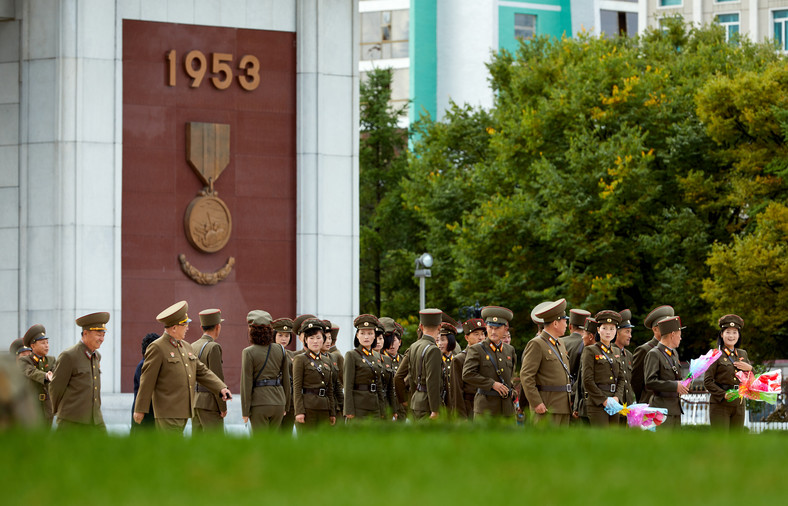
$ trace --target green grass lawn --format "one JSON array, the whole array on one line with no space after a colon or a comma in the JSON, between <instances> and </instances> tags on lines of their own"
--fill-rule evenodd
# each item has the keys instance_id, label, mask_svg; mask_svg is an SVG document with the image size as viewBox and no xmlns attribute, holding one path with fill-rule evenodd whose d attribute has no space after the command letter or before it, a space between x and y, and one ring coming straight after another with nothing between
<instances>
[{"instance_id":1,"label":"green grass lawn","mask_svg":"<svg viewBox=\"0 0 788 506\"><path fill-rule=\"evenodd\" d=\"M262 504L268 505L295 504L482 504L634 504L781 504L788 486L788 433L726 434L687 428L677 432L648 433L637 430L550 430L494 428L449 425L379 427L337 427L292 438L279 434L259 434L249 439L215 435L190 438L152 433L133 438L103 435L14 432L0 434L0 470L4 505L101 505Z\"/></svg>"}]
</instances>

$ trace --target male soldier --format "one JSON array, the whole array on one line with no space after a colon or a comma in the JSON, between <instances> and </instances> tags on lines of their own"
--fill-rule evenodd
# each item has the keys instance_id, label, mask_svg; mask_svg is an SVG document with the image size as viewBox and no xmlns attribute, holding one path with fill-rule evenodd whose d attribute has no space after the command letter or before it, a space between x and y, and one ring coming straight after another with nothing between
<instances>
[{"instance_id":1,"label":"male soldier","mask_svg":"<svg viewBox=\"0 0 788 506\"><path fill-rule=\"evenodd\" d=\"M191 345L184 340L189 325L188 305L185 300L172 305L157 315L156 319L164 325L164 332L161 337L148 346L142 370L139 389L135 406L134 421L139 424L152 404L155 415L157 429L182 432L188 419L192 417L195 405L195 386L198 381L211 392L218 395L224 400L229 400L232 396L224 383L198 359Z\"/></svg>"},{"instance_id":2,"label":"male soldier","mask_svg":"<svg viewBox=\"0 0 788 506\"><path fill-rule=\"evenodd\" d=\"M653 331L653 338L642 345L637 347L633 355L632 378L632 383L633 389L638 400L642 403L649 403L651 392L645 391L644 382L644 374L643 367L646 354L652 349L658 345L660 338L658 326L659 321L674 316L674 309L668 305L663 305L654 309L648 314L644 320L644 326Z\"/></svg>"},{"instance_id":3,"label":"male soldier","mask_svg":"<svg viewBox=\"0 0 788 506\"><path fill-rule=\"evenodd\" d=\"M35 393L46 427L50 427L53 420L53 410L51 398L49 391L49 385L53 376L53 371L56 365L56 358L48 356L49 346L44 325L36 324L30 327L23 338L23 344L32 350L31 354L21 359L20 363L24 375L28 378L31 392Z\"/></svg>"},{"instance_id":4,"label":"male soldier","mask_svg":"<svg viewBox=\"0 0 788 506\"><path fill-rule=\"evenodd\" d=\"M11 355L16 357L16 362L21 366L21 362L20 364L22 358L28 356L32 353L32 349L24 345L23 338L18 338L12 342L9 348L9 351Z\"/></svg>"},{"instance_id":5,"label":"male soldier","mask_svg":"<svg viewBox=\"0 0 788 506\"><path fill-rule=\"evenodd\" d=\"M102 430L106 430L101 409L101 379L100 364L101 356L97 351L105 339L106 325L110 317L109 312L98 312L82 316L75 320L77 326L81 327L81 341L61 353L54 370L50 390L54 412L57 416L58 429L74 427L96 427Z\"/></svg>"},{"instance_id":6,"label":"male soldier","mask_svg":"<svg viewBox=\"0 0 788 506\"><path fill-rule=\"evenodd\" d=\"M572 387L571 404L572 402L572 420L586 424L590 424L587 411L585 395L585 389L583 385L582 366L579 370ZM591 346L595 343L598 321L591 317L586 318L582 333L583 347Z\"/></svg>"},{"instance_id":7,"label":"male soldier","mask_svg":"<svg viewBox=\"0 0 788 506\"><path fill-rule=\"evenodd\" d=\"M330 353L330 349L333 343L330 332L334 323L327 320L322 320L326 337L321 348L321 356L324 361L330 365L331 370L330 381L332 386L331 390L333 397L332 402L336 409L336 413L343 413L344 405L344 395L340 380L344 372L340 370L334 355Z\"/></svg>"},{"instance_id":8,"label":"male soldier","mask_svg":"<svg viewBox=\"0 0 788 506\"><path fill-rule=\"evenodd\" d=\"M411 392L410 408L417 420L424 418L428 413L430 419L437 419L441 402L440 393L442 376L441 353L436 344L435 338L439 335L443 312L439 309L429 308L421 310L419 314L420 320L419 329L423 335L407 351L400 366L395 375L395 390L403 406L408 406L408 402L404 398L404 392ZM409 378L409 390L405 384L405 378ZM408 377L410 367L414 368L412 372Z\"/></svg>"},{"instance_id":9,"label":"male soldier","mask_svg":"<svg viewBox=\"0 0 788 506\"><path fill-rule=\"evenodd\" d=\"M485 321L487 336L482 342L468 348L462 374L462 380L477 389L474 399L474 417L484 414L506 417L512 417L515 413L513 398L514 392L512 382L515 360L515 351L513 347L502 342L514 313L507 308L496 306L487 306L482 308L481 315Z\"/></svg>"},{"instance_id":10,"label":"male soldier","mask_svg":"<svg viewBox=\"0 0 788 506\"><path fill-rule=\"evenodd\" d=\"M681 423L681 415L682 411L679 396L688 393L688 388L681 383L681 372L676 349L680 343L682 326L680 317L676 316L662 320L658 325L661 337L658 345L647 353L644 364L644 372L645 388L653 392L649 405L653 407L668 409L668 414L663 425L667 427L679 427Z\"/></svg>"},{"instance_id":11,"label":"male soldier","mask_svg":"<svg viewBox=\"0 0 788 506\"><path fill-rule=\"evenodd\" d=\"M483 341L486 336L486 326L483 319L478 318L468 320L462 324L464 334L467 344L466 348L460 352L456 354L452 360L453 364L452 369L456 372L451 376L452 397L454 404L453 409L462 418L473 419L473 410L476 388L462 380L462 373L467 355L467 352L470 347Z\"/></svg>"},{"instance_id":12,"label":"male soldier","mask_svg":"<svg viewBox=\"0 0 788 506\"><path fill-rule=\"evenodd\" d=\"M192 343L192 348L197 351L197 358L223 382L224 380L222 361L222 347L217 341L221 331L223 319L220 309L207 309L200 312L199 316L203 334L200 339ZM224 428L223 420L227 413L227 403L219 396L212 393L198 382L196 389L194 416L192 420L193 432Z\"/></svg>"},{"instance_id":13,"label":"male soldier","mask_svg":"<svg viewBox=\"0 0 788 506\"><path fill-rule=\"evenodd\" d=\"M569 367L572 378L577 378L580 365L580 358L584 347L583 342L583 328L586 318L591 316L590 312L582 309L571 309L570 311L568 324L570 335L561 339L567 351L569 358Z\"/></svg>"},{"instance_id":14,"label":"male soldier","mask_svg":"<svg viewBox=\"0 0 788 506\"><path fill-rule=\"evenodd\" d=\"M560 339L565 333L567 326L565 310L566 304L565 298L554 302L536 316L544 321L544 328L540 335L528 342L524 354L524 359L520 373L522 385L534 416L534 423L540 423L548 414L555 425L568 425L570 416L571 378L566 350Z\"/></svg>"},{"instance_id":15,"label":"male soldier","mask_svg":"<svg viewBox=\"0 0 788 506\"><path fill-rule=\"evenodd\" d=\"M617 392L621 405L625 404L630 405L635 403L636 399L632 384L632 377L633 355L630 351L625 348L630 344L632 332L631 312L628 308L619 313L622 318L622 322L618 329L615 344L621 351L620 355L621 365L620 369L624 375L624 388L621 392ZM619 421L626 424L626 417L621 417Z\"/></svg>"}]
</instances>

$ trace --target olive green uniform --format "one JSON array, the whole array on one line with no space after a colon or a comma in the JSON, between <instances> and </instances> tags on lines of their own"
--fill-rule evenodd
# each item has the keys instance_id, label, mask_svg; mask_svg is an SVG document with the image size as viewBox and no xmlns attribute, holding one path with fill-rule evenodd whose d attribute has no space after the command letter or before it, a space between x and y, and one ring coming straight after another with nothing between
<instances>
[{"instance_id":1,"label":"olive green uniform","mask_svg":"<svg viewBox=\"0 0 788 506\"><path fill-rule=\"evenodd\" d=\"M584 347L582 336L580 333L573 332L568 336L560 338L567 352L569 369L573 378L577 378L580 367L581 354L582 354Z\"/></svg>"},{"instance_id":2,"label":"olive green uniform","mask_svg":"<svg viewBox=\"0 0 788 506\"><path fill-rule=\"evenodd\" d=\"M475 416L486 414L497 416L511 416L515 414L513 399L513 391L512 378L514 373L515 357L515 351L513 347L502 342L496 347L488 337L481 342L467 348L467 354L462 372L462 380L476 389L474 400L474 412ZM495 382L502 382L509 390L508 397L503 397L492 388Z\"/></svg>"},{"instance_id":3,"label":"olive green uniform","mask_svg":"<svg viewBox=\"0 0 788 506\"><path fill-rule=\"evenodd\" d=\"M398 353L393 356L389 354L388 350L385 350L382 355L383 360L391 364L392 376L394 410L397 415L397 421L405 421L407 416L407 409L400 401L400 396L397 390L397 384L395 380L396 374L403 360L403 356Z\"/></svg>"},{"instance_id":4,"label":"olive green uniform","mask_svg":"<svg viewBox=\"0 0 788 506\"><path fill-rule=\"evenodd\" d=\"M421 419L433 412L438 412L442 404L440 395L442 376L441 354L433 336L423 334L407 351L395 376L398 391L406 391L410 393L409 406L415 419ZM405 378L409 380L405 388Z\"/></svg>"},{"instance_id":5,"label":"olive green uniform","mask_svg":"<svg viewBox=\"0 0 788 506\"><path fill-rule=\"evenodd\" d=\"M534 412L534 422L538 423L549 415L554 423L561 425L569 424L570 410L571 380L568 365L568 358L566 350L560 339L555 339L545 330L540 335L527 343L520 373L521 381L527 399L532 410L543 403L547 409L547 413L541 415Z\"/></svg>"},{"instance_id":6,"label":"olive green uniform","mask_svg":"<svg viewBox=\"0 0 788 506\"><path fill-rule=\"evenodd\" d=\"M53 409L51 397L49 390L49 381L46 377L46 373L54 370L57 360L52 356L47 356L41 357L33 353L20 359L19 363L22 368L23 373L28 380L30 391L33 392L46 426L51 426L53 419Z\"/></svg>"},{"instance_id":7,"label":"olive green uniform","mask_svg":"<svg viewBox=\"0 0 788 506\"><path fill-rule=\"evenodd\" d=\"M333 397L332 401L335 408L335 416L339 416L343 413L344 401L344 394L341 382L343 375L342 369L340 369L336 360L336 355L329 352L324 352L322 355L324 361L330 364L331 370L332 393Z\"/></svg>"},{"instance_id":8,"label":"olive green uniform","mask_svg":"<svg viewBox=\"0 0 788 506\"><path fill-rule=\"evenodd\" d=\"M185 341L178 341L165 332L147 347L141 372L140 383L134 411L140 413L146 413L152 405L158 428L167 430L182 431L188 419L192 417L196 402L196 385L198 381L216 395L227 386L199 360L191 345Z\"/></svg>"},{"instance_id":9,"label":"olive green uniform","mask_svg":"<svg viewBox=\"0 0 788 506\"><path fill-rule=\"evenodd\" d=\"M97 426L103 429L105 425L101 411L101 376L100 365L101 355L96 351L91 353L82 341L60 353L53 374L53 379L49 386L49 392L52 398L53 410L58 419L58 428L76 424Z\"/></svg>"},{"instance_id":10,"label":"olive green uniform","mask_svg":"<svg viewBox=\"0 0 788 506\"><path fill-rule=\"evenodd\" d=\"M711 365L704 375L704 386L710 394L710 422L712 427L726 429L740 429L744 427L745 417L745 403L738 400L731 402L725 399L725 391L737 388L740 382L736 375L737 369L733 362L740 361L750 364L746 351L736 347L732 353L727 347L723 347L722 356Z\"/></svg>"},{"instance_id":11,"label":"olive green uniform","mask_svg":"<svg viewBox=\"0 0 788 506\"><path fill-rule=\"evenodd\" d=\"M291 403L291 381L288 357L284 347L276 343L265 345L254 344L242 350L241 376L241 392L242 416L249 418L253 430L270 427L275 428L280 427L285 410Z\"/></svg>"},{"instance_id":12,"label":"olive green uniform","mask_svg":"<svg viewBox=\"0 0 788 506\"><path fill-rule=\"evenodd\" d=\"M385 417L385 400L381 377L383 368L379 354L374 351L369 351L359 346L346 353L344 363L345 404L344 409L344 416L380 418Z\"/></svg>"},{"instance_id":13,"label":"olive green uniform","mask_svg":"<svg viewBox=\"0 0 788 506\"><path fill-rule=\"evenodd\" d=\"M451 396L454 411L458 416L468 419L473 419L473 411L476 388L463 381L462 377L462 373L467 355L467 349L455 355L453 359L452 369L456 372L451 377L451 388L452 392Z\"/></svg>"},{"instance_id":14,"label":"olive green uniform","mask_svg":"<svg viewBox=\"0 0 788 506\"><path fill-rule=\"evenodd\" d=\"M442 355L441 358L442 371L441 394L442 404L447 407L448 412L454 412L454 402L453 393L451 389L451 383L453 375L453 354L449 353L448 355Z\"/></svg>"},{"instance_id":15,"label":"olive green uniform","mask_svg":"<svg viewBox=\"0 0 788 506\"><path fill-rule=\"evenodd\" d=\"M381 378L383 385L384 397L386 412L386 418L392 418L399 404L395 395L394 376L396 372L393 367L391 358L384 352L380 353L382 369Z\"/></svg>"},{"instance_id":16,"label":"olive green uniform","mask_svg":"<svg viewBox=\"0 0 788 506\"><path fill-rule=\"evenodd\" d=\"M220 395L215 394L198 382L196 389L195 404L195 415L192 421L193 430L223 429L224 423L222 413L227 411L227 405ZM191 345L197 353L198 359L224 383L224 379L222 361L222 347L210 336L205 334Z\"/></svg>"},{"instance_id":17,"label":"olive green uniform","mask_svg":"<svg viewBox=\"0 0 788 506\"><path fill-rule=\"evenodd\" d=\"M288 367L291 380L289 386L285 384L285 388L290 388L290 400L285 413L280 424L280 428L287 433L291 433L293 429L295 421L295 417L293 399L293 387L292 383L293 373L293 361L296 356L300 354L298 351L293 351L285 349L287 357Z\"/></svg>"},{"instance_id":18,"label":"olive green uniform","mask_svg":"<svg viewBox=\"0 0 788 506\"><path fill-rule=\"evenodd\" d=\"M620 352L621 371L624 377L624 387L619 396L617 391L617 395L622 405L624 404L631 405L636 403L636 396L632 385L633 363L633 353L626 349L616 346Z\"/></svg>"},{"instance_id":19,"label":"olive green uniform","mask_svg":"<svg viewBox=\"0 0 788 506\"><path fill-rule=\"evenodd\" d=\"M323 422L330 422L330 417L336 417L336 407L334 403L334 397L332 377L332 363L319 355L314 355L311 351L294 357L293 364L293 386L294 412L295 416L305 415L304 425L313 426Z\"/></svg>"},{"instance_id":20,"label":"olive green uniform","mask_svg":"<svg viewBox=\"0 0 788 506\"><path fill-rule=\"evenodd\" d=\"M646 354L644 365L644 372L645 388L653 393L649 405L653 407L668 409L668 415L663 425L667 427L677 427L681 425L681 412L680 399L677 391L678 383L681 378L680 366L675 351L660 343Z\"/></svg>"},{"instance_id":21,"label":"olive green uniform","mask_svg":"<svg viewBox=\"0 0 788 506\"><path fill-rule=\"evenodd\" d=\"M585 393L587 415L592 426L605 426L618 423L619 415L608 415L604 408L604 403L611 397L618 397L617 393L624 389L624 375L621 369L620 349L612 345L608 347L599 342L584 348L581 357L582 380Z\"/></svg>"},{"instance_id":22,"label":"olive green uniform","mask_svg":"<svg viewBox=\"0 0 788 506\"><path fill-rule=\"evenodd\" d=\"M637 399L642 403L648 403L652 393L645 389L645 384L644 365L646 354L658 345L660 340L653 336L651 340L637 347L633 355L632 378L632 387Z\"/></svg>"}]
</instances>

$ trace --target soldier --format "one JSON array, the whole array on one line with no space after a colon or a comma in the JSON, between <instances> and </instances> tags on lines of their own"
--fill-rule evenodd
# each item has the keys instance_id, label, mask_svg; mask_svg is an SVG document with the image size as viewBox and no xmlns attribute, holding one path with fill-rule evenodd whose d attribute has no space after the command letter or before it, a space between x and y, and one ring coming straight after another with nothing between
<instances>
[{"instance_id":1,"label":"soldier","mask_svg":"<svg viewBox=\"0 0 788 506\"><path fill-rule=\"evenodd\" d=\"M198 381L212 393L218 395L225 401L231 399L231 393L225 384L199 360L191 345L184 340L191 320L188 316L188 305L186 301L180 301L167 308L157 315L156 320L164 325L164 331L161 337L148 346L141 374L140 385L135 406L134 421L140 424L152 403L158 429L167 431L182 432L189 418L193 416L195 404L195 386Z\"/></svg>"},{"instance_id":2,"label":"soldier","mask_svg":"<svg viewBox=\"0 0 788 506\"><path fill-rule=\"evenodd\" d=\"M441 354L436 343L436 337L439 336L443 313L440 309L428 308L419 312L421 336L407 351L395 376L396 392L410 392L410 401L400 399L404 406L408 406L417 420L429 415L430 420L438 418L441 404L440 394L442 377ZM409 380L407 389L405 385L406 376Z\"/></svg>"},{"instance_id":3,"label":"soldier","mask_svg":"<svg viewBox=\"0 0 788 506\"><path fill-rule=\"evenodd\" d=\"M293 383L295 418L296 423L313 426L323 422L327 422L334 426L336 419L333 388L331 377L332 364L321 357L321 350L326 338L324 323L316 318L303 320L299 332L305 347L305 352L295 357L293 361Z\"/></svg>"},{"instance_id":4,"label":"soldier","mask_svg":"<svg viewBox=\"0 0 788 506\"><path fill-rule=\"evenodd\" d=\"M222 362L222 347L217 341L221 332L223 319L220 309L205 309L198 314L203 333L200 339L192 343L192 348L197 351L197 358L224 383L224 378ZM192 420L192 432L224 428L224 418L228 412L226 402L219 396L212 393L198 382L196 388L194 416Z\"/></svg>"},{"instance_id":5,"label":"soldier","mask_svg":"<svg viewBox=\"0 0 788 506\"><path fill-rule=\"evenodd\" d=\"M583 329L586 318L591 316L591 312L581 309L570 309L568 324L570 335L562 338L561 339L567 351L569 358L569 367L572 378L577 378L580 365L580 359L583 349Z\"/></svg>"},{"instance_id":6,"label":"soldier","mask_svg":"<svg viewBox=\"0 0 788 506\"><path fill-rule=\"evenodd\" d=\"M326 339L325 339L321 348L322 359L330 365L331 373L331 379L333 399L332 401L335 408L335 413L340 415L343 411L344 401L344 394L341 383L343 372L339 367L334 354L330 353L330 350L333 345L331 331L334 326L332 322L325 320L323 322L324 326Z\"/></svg>"},{"instance_id":7,"label":"soldier","mask_svg":"<svg viewBox=\"0 0 788 506\"><path fill-rule=\"evenodd\" d=\"M620 360L620 353L611 343L621 322L621 315L615 311L604 310L597 313L594 318L598 325L597 330L599 341L583 349L581 360L582 382L585 392L586 409L590 424L594 426L607 427L611 424L618 425L620 414L610 415L604 409L611 398L618 402L619 398L617 393L624 389L624 377Z\"/></svg>"},{"instance_id":8,"label":"soldier","mask_svg":"<svg viewBox=\"0 0 788 506\"><path fill-rule=\"evenodd\" d=\"M476 388L474 400L474 417L484 414L511 418L515 413L513 401L514 393L512 382L515 360L515 349L502 341L507 330L514 313L507 308L496 306L485 306L480 313L485 321L487 336L482 342L468 348L462 374L463 381Z\"/></svg>"},{"instance_id":9,"label":"soldier","mask_svg":"<svg viewBox=\"0 0 788 506\"><path fill-rule=\"evenodd\" d=\"M400 324L394 321L395 330L392 336L391 344L384 352L386 356L390 361L392 366L393 374L395 377L404 357L397 352L400 349L404 333L404 329ZM407 421L407 408L400 403L399 396L396 390L396 382L394 382L394 395L396 403L396 412L395 417L397 421L403 422Z\"/></svg>"},{"instance_id":10,"label":"soldier","mask_svg":"<svg viewBox=\"0 0 788 506\"><path fill-rule=\"evenodd\" d=\"M752 367L745 350L735 347L740 341L741 333L744 323L741 317L734 314L729 314L721 317L718 321L720 329L717 341L717 346L723 353L720 358L711 365L704 375L704 386L710 394L710 423L713 429L719 428L725 430L744 428L745 414L745 404L741 402L730 402L725 399L726 391L737 388L740 382L736 375L738 371L752 372Z\"/></svg>"},{"instance_id":11,"label":"soldier","mask_svg":"<svg viewBox=\"0 0 788 506\"><path fill-rule=\"evenodd\" d=\"M571 376L566 350L560 339L566 332L567 324L565 311L566 303L565 299L559 299L534 316L544 320L544 328L540 335L528 342L524 354L524 359L520 373L522 385L532 411L534 423L540 423L545 417L551 417L551 421L557 425L568 425L570 415Z\"/></svg>"},{"instance_id":12,"label":"soldier","mask_svg":"<svg viewBox=\"0 0 788 506\"><path fill-rule=\"evenodd\" d=\"M375 343L375 330L379 323L374 315L362 314L355 319L356 335L354 339L354 349L346 353L344 364L344 383L347 387L345 398L344 414L347 421L357 418L385 418L385 401L381 377L383 368L379 354L373 350Z\"/></svg>"},{"instance_id":13,"label":"soldier","mask_svg":"<svg viewBox=\"0 0 788 506\"><path fill-rule=\"evenodd\" d=\"M572 393L571 397L572 409L572 420L586 424L590 424L586 402L585 390L583 386L583 380L582 367L578 371L578 375L572 386ZM588 317L585 321L582 335L584 348L592 345L596 342L597 326L597 322L593 317Z\"/></svg>"},{"instance_id":14,"label":"soldier","mask_svg":"<svg viewBox=\"0 0 788 506\"><path fill-rule=\"evenodd\" d=\"M242 414L244 423L251 422L252 431L263 428L279 429L288 406L292 405L291 398L291 383L290 368L285 348L281 343L277 343L271 317L267 311L253 310L247 314L248 332L250 345L242 351L241 378L241 392ZM292 332L292 326L288 324L290 320L284 323L279 319L279 326L283 331Z\"/></svg>"},{"instance_id":15,"label":"soldier","mask_svg":"<svg viewBox=\"0 0 788 506\"><path fill-rule=\"evenodd\" d=\"M76 325L82 328L80 342L62 352L58 358L50 388L54 412L57 416L58 429L70 427L87 427L92 426L106 430L101 409L101 379L100 364L101 356L97 351L105 339L106 325L110 317L109 312L99 312L86 315L76 319Z\"/></svg>"},{"instance_id":16,"label":"soldier","mask_svg":"<svg viewBox=\"0 0 788 506\"><path fill-rule=\"evenodd\" d=\"M483 341L486 337L486 326L483 319L479 318L474 318L468 320L462 324L464 334L467 344L466 348L460 352L454 355L452 368L455 373L451 376L452 399L454 412L463 418L468 419L473 419L473 410L476 388L463 381L462 377L462 373L467 355L467 351L470 347Z\"/></svg>"},{"instance_id":17,"label":"soldier","mask_svg":"<svg viewBox=\"0 0 788 506\"><path fill-rule=\"evenodd\" d=\"M449 412L453 413L455 404L454 395L451 389L452 378L456 375L461 375L462 371L453 369L453 360L457 346L457 339L456 335L460 324L444 312L438 339L436 342L441 352L442 364L442 374L441 397L444 404Z\"/></svg>"},{"instance_id":18,"label":"soldier","mask_svg":"<svg viewBox=\"0 0 788 506\"><path fill-rule=\"evenodd\" d=\"M376 340L379 346L378 353L380 354L383 367L382 379L383 379L387 413L387 417L396 419L397 417L400 405L395 394L394 377L396 371L392 357L389 353L389 350L392 345L396 328L395 322L392 318L386 317L381 317L379 322L383 329L383 333L381 337Z\"/></svg>"},{"instance_id":19,"label":"soldier","mask_svg":"<svg viewBox=\"0 0 788 506\"><path fill-rule=\"evenodd\" d=\"M637 347L633 355L632 380L633 389L638 400L642 403L648 403L652 393L645 390L644 381L644 373L643 369L645 357L648 352L659 344L660 337L658 323L662 320L674 316L674 310L671 306L663 305L654 309L648 314L644 320L644 326L653 331L653 338L642 345Z\"/></svg>"},{"instance_id":20,"label":"soldier","mask_svg":"<svg viewBox=\"0 0 788 506\"><path fill-rule=\"evenodd\" d=\"M340 382L344 387L344 380L343 376L344 366L344 358L342 354L338 349L336 345L339 332L340 328L337 324L332 322L331 331L330 329L331 337L331 346L328 353L331 353L339 369L340 373Z\"/></svg>"},{"instance_id":21,"label":"soldier","mask_svg":"<svg viewBox=\"0 0 788 506\"><path fill-rule=\"evenodd\" d=\"M634 326L631 322L631 312L628 308L619 313L622 318L622 322L618 329L615 341L615 345L621 350L620 357L624 379L624 387L619 396L619 399L622 404L630 405L636 403L636 398L632 384L633 355L626 347L631 342L632 329ZM621 417L620 422L626 425L626 417Z\"/></svg>"},{"instance_id":22,"label":"soldier","mask_svg":"<svg viewBox=\"0 0 788 506\"><path fill-rule=\"evenodd\" d=\"M9 348L11 355L16 357L17 364L18 362L19 364L22 358L28 356L32 353L32 349L24 345L23 338L18 338L12 342Z\"/></svg>"},{"instance_id":23,"label":"soldier","mask_svg":"<svg viewBox=\"0 0 788 506\"><path fill-rule=\"evenodd\" d=\"M131 425L130 434L138 433L146 430L155 427L155 415L151 407L145 415L142 422L139 424L134 423L133 416L136 402L136 398L139 390L140 379L143 363L144 365L144 356L148 346L161 336L156 333L148 333L143 339L141 343L141 348L143 359L141 359L136 367L133 379L134 384L133 395L133 400L131 408Z\"/></svg>"},{"instance_id":24,"label":"soldier","mask_svg":"<svg viewBox=\"0 0 788 506\"><path fill-rule=\"evenodd\" d=\"M680 343L682 326L680 317L676 316L659 321L660 343L647 353L644 363L644 374L645 388L653 393L649 405L653 407L668 409L668 414L663 425L667 427L677 427L681 425L681 414L680 395L688 394L688 389L680 381L682 377L676 349Z\"/></svg>"},{"instance_id":25,"label":"soldier","mask_svg":"<svg viewBox=\"0 0 788 506\"><path fill-rule=\"evenodd\" d=\"M49 391L49 385L52 379L56 360L53 356L48 356L49 345L44 326L40 324L35 324L28 329L23 338L23 344L32 350L31 354L20 359L20 363L23 373L28 380L31 392L35 394L45 425L50 428L53 420L53 410L51 398Z\"/></svg>"},{"instance_id":26,"label":"soldier","mask_svg":"<svg viewBox=\"0 0 788 506\"><path fill-rule=\"evenodd\" d=\"M17 348L22 346L21 339L13 341L11 348L11 355L0 353L0 433L11 428L19 427L30 428L37 428L40 423L40 408L37 401L30 394L26 380L20 370L18 360L11 357L17 353Z\"/></svg>"},{"instance_id":27,"label":"soldier","mask_svg":"<svg viewBox=\"0 0 788 506\"><path fill-rule=\"evenodd\" d=\"M270 323L275 333L275 343L284 347L287 358L287 362L290 378L290 384L283 387L290 389L289 404L286 408L286 412L279 425L283 432L292 433L295 421L292 380L293 372L292 362L297 353L287 348L291 343L297 329L304 320L317 318L313 315L299 315L294 321L288 318L280 318Z\"/></svg>"}]
</instances>

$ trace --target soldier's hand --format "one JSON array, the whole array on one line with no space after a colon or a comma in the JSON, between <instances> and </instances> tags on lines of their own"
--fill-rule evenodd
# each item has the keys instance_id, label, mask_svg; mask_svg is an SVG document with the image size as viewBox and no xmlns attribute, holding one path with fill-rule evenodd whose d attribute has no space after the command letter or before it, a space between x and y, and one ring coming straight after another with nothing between
<instances>
[{"instance_id":1,"label":"soldier's hand","mask_svg":"<svg viewBox=\"0 0 788 506\"><path fill-rule=\"evenodd\" d=\"M572 413L572 417L576 419L579 418L579 414L578 411L573 411Z\"/></svg>"},{"instance_id":2,"label":"soldier's hand","mask_svg":"<svg viewBox=\"0 0 788 506\"><path fill-rule=\"evenodd\" d=\"M244 416L242 417L244 424L248 423L249 419L249 417L248 416Z\"/></svg>"},{"instance_id":3,"label":"soldier's hand","mask_svg":"<svg viewBox=\"0 0 788 506\"><path fill-rule=\"evenodd\" d=\"M679 395L683 395L689 393L689 389L680 382L678 382L677 391Z\"/></svg>"},{"instance_id":4,"label":"soldier's hand","mask_svg":"<svg viewBox=\"0 0 788 506\"><path fill-rule=\"evenodd\" d=\"M349 419L353 419L354 417L354 415L345 415L345 418L349 420Z\"/></svg>"},{"instance_id":5,"label":"soldier's hand","mask_svg":"<svg viewBox=\"0 0 788 506\"><path fill-rule=\"evenodd\" d=\"M509 389L504 384L499 382L495 382L493 385L493 390L494 390L499 393L501 397L507 397L509 394Z\"/></svg>"},{"instance_id":6,"label":"soldier's hand","mask_svg":"<svg viewBox=\"0 0 788 506\"><path fill-rule=\"evenodd\" d=\"M305 423L305 416L304 414L300 414L295 416L295 421L302 424Z\"/></svg>"},{"instance_id":7,"label":"soldier's hand","mask_svg":"<svg viewBox=\"0 0 788 506\"><path fill-rule=\"evenodd\" d=\"M331 416L329 417L330 423L330 425L334 426L336 422L336 418L335 416Z\"/></svg>"},{"instance_id":8,"label":"soldier's hand","mask_svg":"<svg viewBox=\"0 0 788 506\"><path fill-rule=\"evenodd\" d=\"M544 403L541 403L534 408L535 413L540 414L545 414L547 411L546 407Z\"/></svg>"},{"instance_id":9,"label":"soldier's hand","mask_svg":"<svg viewBox=\"0 0 788 506\"><path fill-rule=\"evenodd\" d=\"M220 392L222 400L223 400L227 401L232 399L231 391L227 388L223 388Z\"/></svg>"},{"instance_id":10,"label":"soldier's hand","mask_svg":"<svg viewBox=\"0 0 788 506\"><path fill-rule=\"evenodd\" d=\"M53 377L53 371L49 371L45 373L45 378L47 382L51 382Z\"/></svg>"},{"instance_id":11,"label":"soldier's hand","mask_svg":"<svg viewBox=\"0 0 788 506\"><path fill-rule=\"evenodd\" d=\"M135 423L139 424L141 423L143 419L145 414L140 412L134 412L133 414L133 418L135 422Z\"/></svg>"},{"instance_id":12,"label":"soldier's hand","mask_svg":"<svg viewBox=\"0 0 788 506\"><path fill-rule=\"evenodd\" d=\"M744 371L751 371L753 367L749 364L743 361L739 360L739 361L734 362L734 366L738 369Z\"/></svg>"},{"instance_id":13,"label":"soldier's hand","mask_svg":"<svg viewBox=\"0 0 788 506\"><path fill-rule=\"evenodd\" d=\"M438 412L431 412L429 416L430 419L437 419L439 414Z\"/></svg>"},{"instance_id":14,"label":"soldier's hand","mask_svg":"<svg viewBox=\"0 0 788 506\"><path fill-rule=\"evenodd\" d=\"M227 411L224 411L220 413L220 416L223 418L225 418L227 413Z\"/></svg>"}]
</instances>

